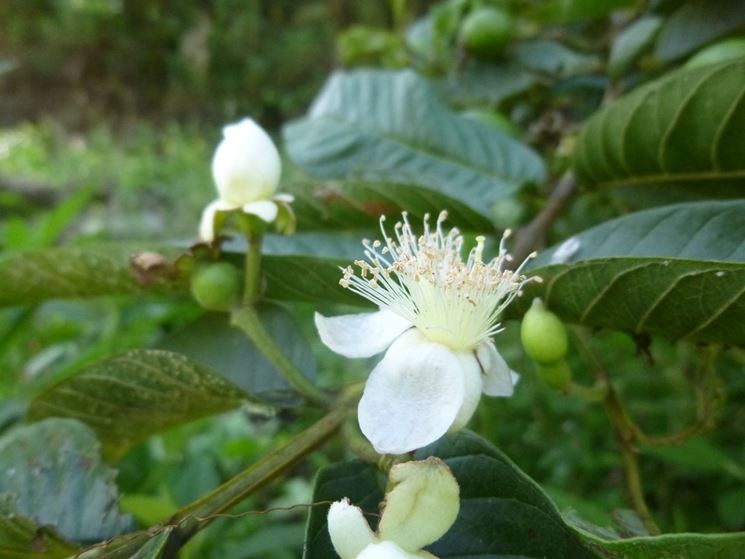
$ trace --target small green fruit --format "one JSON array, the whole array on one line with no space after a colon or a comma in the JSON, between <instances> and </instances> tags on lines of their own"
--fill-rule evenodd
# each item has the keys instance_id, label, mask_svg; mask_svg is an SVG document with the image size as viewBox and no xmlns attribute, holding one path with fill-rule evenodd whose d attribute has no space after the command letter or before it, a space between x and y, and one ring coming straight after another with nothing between
<instances>
[{"instance_id":1,"label":"small green fruit","mask_svg":"<svg viewBox=\"0 0 745 559\"><path fill-rule=\"evenodd\" d=\"M513 24L509 13L497 7L480 7L468 14L462 22L459 33L460 42L468 53L479 59L493 59L501 55L504 48L511 38Z\"/></svg>"},{"instance_id":2,"label":"small green fruit","mask_svg":"<svg viewBox=\"0 0 745 559\"><path fill-rule=\"evenodd\" d=\"M686 68L693 68L740 58L745 59L745 37L736 37L717 42L703 49L690 58L685 65Z\"/></svg>"},{"instance_id":3,"label":"small green fruit","mask_svg":"<svg viewBox=\"0 0 745 559\"><path fill-rule=\"evenodd\" d=\"M225 311L231 309L238 297L241 283L240 272L232 265L226 262L220 262L202 265L191 277L191 293L199 304L203 307L210 310Z\"/></svg>"},{"instance_id":4,"label":"small green fruit","mask_svg":"<svg viewBox=\"0 0 745 559\"><path fill-rule=\"evenodd\" d=\"M557 362L549 364L538 364L538 376L547 385L555 389L563 389L571 382L572 378L571 371L565 360L562 360Z\"/></svg>"},{"instance_id":5,"label":"small green fruit","mask_svg":"<svg viewBox=\"0 0 745 559\"><path fill-rule=\"evenodd\" d=\"M536 298L533 302L531 307L524 316L521 327L521 338L523 346L526 352L532 359L541 364L554 364L565 359L568 349L568 335L565 327L557 315L547 310L540 299Z\"/></svg>"}]
</instances>

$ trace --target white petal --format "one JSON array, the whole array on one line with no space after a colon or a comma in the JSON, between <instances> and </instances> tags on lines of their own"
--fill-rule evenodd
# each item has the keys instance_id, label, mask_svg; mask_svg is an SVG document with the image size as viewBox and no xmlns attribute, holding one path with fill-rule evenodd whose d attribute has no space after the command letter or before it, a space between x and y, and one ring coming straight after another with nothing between
<instances>
[{"instance_id":1,"label":"white petal","mask_svg":"<svg viewBox=\"0 0 745 559\"><path fill-rule=\"evenodd\" d=\"M244 213L256 215L264 221L271 224L276 218L278 213L278 207L273 201L265 200L244 204L243 209Z\"/></svg>"},{"instance_id":2,"label":"white petal","mask_svg":"<svg viewBox=\"0 0 745 559\"><path fill-rule=\"evenodd\" d=\"M476 356L481 366L481 371L483 375L483 391L485 395L507 397L512 395L514 391L514 385L520 377L511 370L503 358L497 351L492 341L489 340L478 347L476 351Z\"/></svg>"},{"instance_id":3,"label":"white petal","mask_svg":"<svg viewBox=\"0 0 745 559\"><path fill-rule=\"evenodd\" d=\"M350 504L349 500L345 498L341 501L334 502L330 507L327 518L328 531L334 548L341 559L356 559L362 550L369 545L378 541L371 529L360 508Z\"/></svg>"},{"instance_id":4,"label":"white petal","mask_svg":"<svg viewBox=\"0 0 745 559\"><path fill-rule=\"evenodd\" d=\"M358 407L358 417L361 430L379 453L399 454L411 451L433 442L445 434L453 422L463 401L464 387L464 378L459 358L446 346L429 341L415 328L400 336L390 347L381 361L370 374Z\"/></svg>"},{"instance_id":5,"label":"white petal","mask_svg":"<svg viewBox=\"0 0 745 559\"><path fill-rule=\"evenodd\" d=\"M315 313L315 324L323 343L333 351L344 356L352 358L373 356L383 351L400 335L406 330L412 327L410 322L389 310L384 309L377 312L327 317Z\"/></svg>"},{"instance_id":6,"label":"white petal","mask_svg":"<svg viewBox=\"0 0 745 559\"><path fill-rule=\"evenodd\" d=\"M481 397L483 384L482 381L481 369L475 357L472 352L459 352L458 357L461 364L461 368L464 379L464 395L463 402L449 431L453 432L462 429L469 421L473 415L477 407Z\"/></svg>"},{"instance_id":7,"label":"white petal","mask_svg":"<svg viewBox=\"0 0 745 559\"><path fill-rule=\"evenodd\" d=\"M199 238L205 242L212 242L215 236L214 231L214 223L216 215L218 211L228 211L236 209L236 206L227 203L222 200L218 199L207 205L203 211L200 221L199 230Z\"/></svg>"},{"instance_id":8,"label":"white petal","mask_svg":"<svg viewBox=\"0 0 745 559\"><path fill-rule=\"evenodd\" d=\"M357 556L357 559L418 559L423 556L419 554L412 554L405 551L391 541L381 541L383 542L371 544L364 548L361 553Z\"/></svg>"},{"instance_id":9,"label":"white petal","mask_svg":"<svg viewBox=\"0 0 745 559\"><path fill-rule=\"evenodd\" d=\"M272 198L277 202L292 203L295 199L294 195L287 193L278 193Z\"/></svg>"},{"instance_id":10,"label":"white petal","mask_svg":"<svg viewBox=\"0 0 745 559\"><path fill-rule=\"evenodd\" d=\"M277 189L281 171L281 160L275 145L267 133L255 122L249 118L245 118L239 122L224 127L223 132L224 137L214 153L212 164L212 173L218 191L222 199L239 206L255 201L269 199Z\"/></svg>"}]
</instances>

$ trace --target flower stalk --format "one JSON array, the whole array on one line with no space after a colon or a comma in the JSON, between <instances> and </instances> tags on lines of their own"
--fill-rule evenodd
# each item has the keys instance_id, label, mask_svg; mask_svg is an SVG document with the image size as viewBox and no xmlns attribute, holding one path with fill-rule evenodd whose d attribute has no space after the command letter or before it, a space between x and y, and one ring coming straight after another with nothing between
<instances>
[{"instance_id":1,"label":"flower stalk","mask_svg":"<svg viewBox=\"0 0 745 559\"><path fill-rule=\"evenodd\" d=\"M282 350L271 337L263 326L255 309L249 305L234 310L231 314L231 324L242 330L267 359L275 368L279 374L309 402L315 405L325 408L330 407L331 403L328 395L314 385L291 363Z\"/></svg>"}]
</instances>

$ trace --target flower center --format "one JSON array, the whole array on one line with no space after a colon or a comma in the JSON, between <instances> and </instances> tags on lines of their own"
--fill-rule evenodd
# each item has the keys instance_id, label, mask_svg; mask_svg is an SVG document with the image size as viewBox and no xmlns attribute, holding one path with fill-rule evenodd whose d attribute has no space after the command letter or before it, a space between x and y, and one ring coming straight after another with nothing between
<instances>
[{"instance_id":1,"label":"flower center","mask_svg":"<svg viewBox=\"0 0 745 559\"><path fill-rule=\"evenodd\" d=\"M506 230L501 242L498 256L487 262L483 262L484 236L477 237L477 243L464 261L462 255L463 237L456 227L445 233L442 226L447 217L447 212L441 211L434 229L430 228L429 215L425 215L423 235L417 237L413 232L405 212L402 221L394 225L394 237L388 236L384 226L385 216L381 216L380 225L384 241L363 241L365 260L354 261L360 272L355 272L350 265L344 270L340 284L383 308L393 311L414 324L428 339L445 345L456 351L472 350L502 329L497 317L521 291L523 284L541 278L521 276L520 271L528 259L514 271L505 269L505 265L512 260L505 247L510 231Z\"/></svg>"}]
</instances>

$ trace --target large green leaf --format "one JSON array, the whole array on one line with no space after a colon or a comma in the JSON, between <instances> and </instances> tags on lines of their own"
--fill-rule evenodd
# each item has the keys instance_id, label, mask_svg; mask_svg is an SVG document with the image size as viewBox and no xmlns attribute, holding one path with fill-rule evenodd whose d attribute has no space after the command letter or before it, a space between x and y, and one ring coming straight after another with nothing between
<instances>
[{"instance_id":1,"label":"large green leaf","mask_svg":"<svg viewBox=\"0 0 745 559\"><path fill-rule=\"evenodd\" d=\"M680 7L667 21L662 28L657 41L655 55L663 61L671 61L691 53L698 48L716 39L739 29L745 29L745 11L742 0L689 0Z\"/></svg>"},{"instance_id":2,"label":"large green leaf","mask_svg":"<svg viewBox=\"0 0 745 559\"><path fill-rule=\"evenodd\" d=\"M483 439L465 430L457 435L449 435L416 453L418 460L433 455L441 457L450 467L458 481L461 491L461 510L455 523L445 536L428 548L436 557L468 559L487 557L495 559L519 558L584 559L596 558L621 559L649 559L653 557L683 559L736 559L745 543L745 534L702 535L698 534L680 534L622 540L600 539L567 523L546 494L506 456ZM319 475L315 486L314 501L334 501L346 497L365 511L373 524L378 504L382 500L384 485L374 467L356 462L327 467ZM308 521L304 559L326 559L335 555L328 536L326 520L328 505L312 507Z\"/></svg>"},{"instance_id":3,"label":"large green leaf","mask_svg":"<svg viewBox=\"0 0 745 559\"><path fill-rule=\"evenodd\" d=\"M185 250L164 245L134 245L127 243L41 249L12 253L0 257L0 306L35 304L46 299L88 297L125 294L133 295L146 293L188 295L188 281L180 270L170 265L169 260ZM263 267L268 299L282 300L360 304L359 298L339 286L339 267L348 265L350 259L361 256L360 237L341 234L323 233L309 233L286 237L269 235L265 240ZM145 278L138 276L132 264L132 258L148 251L165 256L165 264L159 268L155 266ZM227 246L227 251L242 251L245 244ZM242 257L236 253L235 258L238 262Z\"/></svg>"},{"instance_id":4,"label":"large green leaf","mask_svg":"<svg viewBox=\"0 0 745 559\"><path fill-rule=\"evenodd\" d=\"M285 402L294 395L287 383L241 330L229 325L230 316L225 313L207 313L195 321L169 335L157 345L162 348L182 354L199 363L209 367L244 391L275 403ZM309 379L314 379L316 374L315 360L310 346L287 311L275 305L261 305L257 310L263 325L271 337L279 344L290 361Z\"/></svg>"},{"instance_id":5,"label":"large green leaf","mask_svg":"<svg viewBox=\"0 0 745 559\"><path fill-rule=\"evenodd\" d=\"M236 408L252 398L223 379L211 370L179 354L160 350L133 350L96 363L45 391L31 402L28 413L31 420L53 416L74 418L92 427L102 442L105 456L115 458L135 444L153 434L195 419Z\"/></svg>"},{"instance_id":6,"label":"large green leaf","mask_svg":"<svg viewBox=\"0 0 745 559\"><path fill-rule=\"evenodd\" d=\"M666 185L670 187L697 186L718 187L732 194L740 192L745 184L745 160L741 155L745 149L745 127L740 125L745 115L745 60L739 60L697 68L679 70L635 90L594 115L585 125L578 140L575 163L579 178L585 183L602 186L629 185Z\"/></svg>"},{"instance_id":7,"label":"large green leaf","mask_svg":"<svg viewBox=\"0 0 745 559\"><path fill-rule=\"evenodd\" d=\"M116 472L101 461L99 444L93 432L80 422L68 419L50 419L34 424L16 428L0 439L0 493L6 494L0 507L0 535L4 535L11 521L22 530L11 534L23 538L29 536L25 522L13 520L13 513L17 513L41 526L49 526L72 542L94 542L120 534L131 527L131 519L118 511L118 492L115 482ZM55 537L42 531L39 535L41 546L46 545L56 553L71 549ZM9 545L13 549L18 543L0 539L0 549ZM36 538L34 533L29 544Z\"/></svg>"},{"instance_id":8,"label":"large green leaf","mask_svg":"<svg viewBox=\"0 0 745 559\"><path fill-rule=\"evenodd\" d=\"M313 176L325 179L357 180L398 184L387 194L395 201L398 191L410 184L459 201L478 214L488 217L491 206L497 201L515 192L524 182L542 182L545 174L542 161L532 150L487 125L467 119L449 110L439 99L427 81L412 71L356 71L334 73L316 99L307 116L286 126L284 132L290 158Z\"/></svg>"},{"instance_id":9,"label":"large green leaf","mask_svg":"<svg viewBox=\"0 0 745 559\"><path fill-rule=\"evenodd\" d=\"M144 287L131 271L130 260L136 255L148 249L129 243L91 246L50 248L13 252L0 255L0 305L20 305L33 303L43 299L85 297L116 294L137 294L145 292L160 293L184 292L187 288L186 282L181 279L161 278ZM167 255L175 252L173 248L162 247L158 248Z\"/></svg>"},{"instance_id":10,"label":"large green leaf","mask_svg":"<svg viewBox=\"0 0 745 559\"><path fill-rule=\"evenodd\" d=\"M531 266L531 272L543 277L544 282L532 286L511 312L520 313L527 307L532 296L542 296L552 310L569 322L656 335L672 339L682 339L745 346L745 241L745 201L680 204L641 212L610 221L586 231L543 253Z\"/></svg>"}]
</instances>

